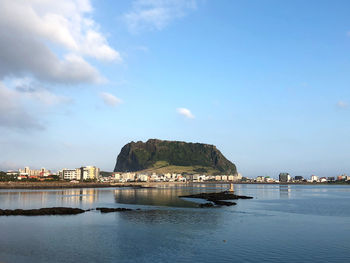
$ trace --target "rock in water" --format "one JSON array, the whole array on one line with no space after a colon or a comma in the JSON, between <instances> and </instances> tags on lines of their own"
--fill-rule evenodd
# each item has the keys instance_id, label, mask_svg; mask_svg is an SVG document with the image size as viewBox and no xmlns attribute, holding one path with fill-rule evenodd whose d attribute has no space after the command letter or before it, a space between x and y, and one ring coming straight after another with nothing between
<instances>
[{"instance_id":1,"label":"rock in water","mask_svg":"<svg viewBox=\"0 0 350 263\"><path fill-rule=\"evenodd\" d=\"M109 208L99 207L95 209L99 211L102 213L120 212L131 211L132 211L132 209L126 208Z\"/></svg>"},{"instance_id":2,"label":"rock in water","mask_svg":"<svg viewBox=\"0 0 350 263\"><path fill-rule=\"evenodd\" d=\"M219 206L232 206L237 204L235 202L227 201L222 201L224 200L228 200L247 199L251 199L254 197L236 195L230 192L226 191L222 192L206 193L193 194L193 195L180 196L178 197L195 198L204 199L213 203ZM198 206L202 208L205 207L213 207L212 203L206 203L205 204L201 204Z\"/></svg>"},{"instance_id":3,"label":"rock in water","mask_svg":"<svg viewBox=\"0 0 350 263\"><path fill-rule=\"evenodd\" d=\"M71 215L80 214L85 212L85 210L79 208L61 207L53 207L51 208L30 209L25 210L23 209L17 209L13 210L7 209L4 210L0 209L0 216L20 216L18 215L27 216L32 216L53 215Z\"/></svg>"},{"instance_id":4,"label":"rock in water","mask_svg":"<svg viewBox=\"0 0 350 263\"><path fill-rule=\"evenodd\" d=\"M125 145L118 156L114 171L117 172L132 172L144 170L166 172L186 172L212 174L218 173L225 174L237 174L236 166L224 157L222 153L213 145L198 143L189 143L177 141L167 141L155 139L151 139L146 142L131 142Z\"/></svg>"}]
</instances>

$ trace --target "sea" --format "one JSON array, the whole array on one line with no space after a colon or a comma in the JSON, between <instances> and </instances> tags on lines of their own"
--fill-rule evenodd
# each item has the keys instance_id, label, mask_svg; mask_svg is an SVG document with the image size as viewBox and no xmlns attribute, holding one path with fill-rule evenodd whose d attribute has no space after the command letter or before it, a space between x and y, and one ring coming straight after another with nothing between
<instances>
[{"instance_id":1,"label":"sea","mask_svg":"<svg viewBox=\"0 0 350 263\"><path fill-rule=\"evenodd\" d=\"M135 209L132 211L103 214L95 210L77 215L53 216L0 216L0 263L23 262L159 262L334 262L350 262L350 186L336 185L286 185L240 184L234 185L236 194L255 197L248 200L237 200L237 206L206 208L199 208L200 199L181 198L178 196L204 192L216 192L228 190L229 185L221 184L204 184L182 185L168 184L153 188L101 188L42 190L0 190L0 209L25 209L61 206L91 209L98 207L123 207Z\"/></svg>"}]
</instances>

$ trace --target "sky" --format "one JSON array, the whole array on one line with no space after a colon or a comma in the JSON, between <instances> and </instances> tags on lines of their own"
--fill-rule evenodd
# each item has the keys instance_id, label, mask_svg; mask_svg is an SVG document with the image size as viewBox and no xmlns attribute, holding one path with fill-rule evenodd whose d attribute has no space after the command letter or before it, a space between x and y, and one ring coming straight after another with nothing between
<instances>
[{"instance_id":1,"label":"sky","mask_svg":"<svg viewBox=\"0 0 350 263\"><path fill-rule=\"evenodd\" d=\"M277 177L280 172L308 177L312 174L323 176L334 176L344 173L350 174L350 36L349 1L259 0L139 0L123 1L71 0L0 0L0 170L16 169L26 166L55 170L90 165L95 165L106 171L112 171L118 154L123 145L131 141L145 141L151 138L213 144L236 165L241 174L248 177L263 176Z\"/></svg>"}]
</instances>

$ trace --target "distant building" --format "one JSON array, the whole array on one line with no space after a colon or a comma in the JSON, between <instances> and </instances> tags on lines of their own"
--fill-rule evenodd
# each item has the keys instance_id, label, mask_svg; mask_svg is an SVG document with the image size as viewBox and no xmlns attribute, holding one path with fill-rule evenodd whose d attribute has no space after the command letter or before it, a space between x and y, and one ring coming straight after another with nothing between
<instances>
[{"instance_id":1,"label":"distant building","mask_svg":"<svg viewBox=\"0 0 350 263\"><path fill-rule=\"evenodd\" d=\"M291 180L291 177L289 173L280 173L279 176L279 181L283 183L288 182Z\"/></svg>"},{"instance_id":2,"label":"distant building","mask_svg":"<svg viewBox=\"0 0 350 263\"><path fill-rule=\"evenodd\" d=\"M335 181L335 177L329 177L326 179L330 182L334 182Z\"/></svg>"},{"instance_id":3,"label":"distant building","mask_svg":"<svg viewBox=\"0 0 350 263\"><path fill-rule=\"evenodd\" d=\"M142 174L138 175L138 180L142 182L145 182L149 181L149 176L146 174Z\"/></svg>"},{"instance_id":4,"label":"distant building","mask_svg":"<svg viewBox=\"0 0 350 263\"><path fill-rule=\"evenodd\" d=\"M136 181L135 180L136 173L135 175L135 173L127 172L128 173L123 173L122 176L122 180L126 182Z\"/></svg>"},{"instance_id":5,"label":"distant building","mask_svg":"<svg viewBox=\"0 0 350 263\"><path fill-rule=\"evenodd\" d=\"M44 169L46 168L41 168L40 170L30 169L28 166L23 169L19 169L19 174L22 175L31 176L35 176L32 178L40 177L46 176L44 177L46 177L50 175L51 171Z\"/></svg>"},{"instance_id":6,"label":"distant building","mask_svg":"<svg viewBox=\"0 0 350 263\"><path fill-rule=\"evenodd\" d=\"M295 176L295 181L303 181L304 180L303 176Z\"/></svg>"},{"instance_id":7,"label":"distant building","mask_svg":"<svg viewBox=\"0 0 350 263\"><path fill-rule=\"evenodd\" d=\"M78 175L77 179L80 180L95 180L99 179L100 171L100 169L94 166L85 166L80 168L80 173Z\"/></svg>"},{"instance_id":8,"label":"distant building","mask_svg":"<svg viewBox=\"0 0 350 263\"><path fill-rule=\"evenodd\" d=\"M194 182L198 182L200 177L200 175L199 174L195 174L190 176L191 179L190 180Z\"/></svg>"},{"instance_id":9,"label":"distant building","mask_svg":"<svg viewBox=\"0 0 350 263\"><path fill-rule=\"evenodd\" d=\"M230 181L240 181L242 178L242 176L239 172L238 174L230 175L227 176L227 179Z\"/></svg>"},{"instance_id":10,"label":"distant building","mask_svg":"<svg viewBox=\"0 0 350 263\"><path fill-rule=\"evenodd\" d=\"M271 179L268 175L268 177L265 177L265 182L271 183L276 181L272 178Z\"/></svg>"},{"instance_id":11,"label":"distant building","mask_svg":"<svg viewBox=\"0 0 350 263\"><path fill-rule=\"evenodd\" d=\"M62 169L59 173L60 178L64 180L98 180L99 178L100 173L100 169L94 166L84 166L86 167L82 167L74 169Z\"/></svg>"},{"instance_id":12,"label":"distant building","mask_svg":"<svg viewBox=\"0 0 350 263\"><path fill-rule=\"evenodd\" d=\"M65 180L77 180L78 178L78 173L80 176L80 169L63 169L62 172L62 178Z\"/></svg>"},{"instance_id":13,"label":"distant building","mask_svg":"<svg viewBox=\"0 0 350 263\"><path fill-rule=\"evenodd\" d=\"M19 176L20 172L19 174L19 171L14 171L10 170L12 171L8 171L7 170L6 175L11 176L17 176L15 177Z\"/></svg>"},{"instance_id":14,"label":"distant building","mask_svg":"<svg viewBox=\"0 0 350 263\"><path fill-rule=\"evenodd\" d=\"M41 178L42 176L47 177L51 174L51 171L44 168L41 168L40 170L40 174Z\"/></svg>"},{"instance_id":15,"label":"distant building","mask_svg":"<svg viewBox=\"0 0 350 263\"><path fill-rule=\"evenodd\" d=\"M259 176L256 178L256 182L264 182L265 180L266 179L262 176Z\"/></svg>"},{"instance_id":16,"label":"distant building","mask_svg":"<svg viewBox=\"0 0 350 263\"><path fill-rule=\"evenodd\" d=\"M312 175L310 179L311 182L318 182L319 181L318 176Z\"/></svg>"},{"instance_id":17,"label":"distant building","mask_svg":"<svg viewBox=\"0 0 350 263\"><path fill-rule=\"evenodd\" d=\"M121 179L121 174L119 173L114 173L113 176L114 174L114 178L117 182L118 181Z\"/></svg>"},{"instance_id":18,"label":"distant building","mask_svg":"<svg viewBox=\"0 0 350 263\"><path fill-rule=\"evenodd\" d=\"M337 176L337 181L341 181L345 180L345 177L341 175L342 176Z\"/></svg>"}]
</instances>

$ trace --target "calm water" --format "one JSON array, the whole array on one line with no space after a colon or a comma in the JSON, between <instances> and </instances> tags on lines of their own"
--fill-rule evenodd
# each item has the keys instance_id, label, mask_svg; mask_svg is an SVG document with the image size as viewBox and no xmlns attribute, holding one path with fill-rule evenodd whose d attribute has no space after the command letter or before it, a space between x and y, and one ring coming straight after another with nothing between
<instances>
[{"instance_id":1,"label":"calm water","mask_svg":"<svg viewBox=\"0 0 350 263\"><path fill-rule=\"evenodd\" d=\"M157 189L123 189L117 188L97 189L41 190L0 190L0 208L35 208L57 206L64 206L88 208L103 207L120 207L141 208L141 211L104 214L94 211L79 215L65 216L13 217L0 217L0 262L263 262L350 262L350 186L316 186L236 185L235 189L238 194L254 196L254 200L238 200L238 206L206 209L196 208L197 204L177 197L178 195L223 190L221 185L199 185L194 187L164 187Z\"/></svg>"}]
</instances>

